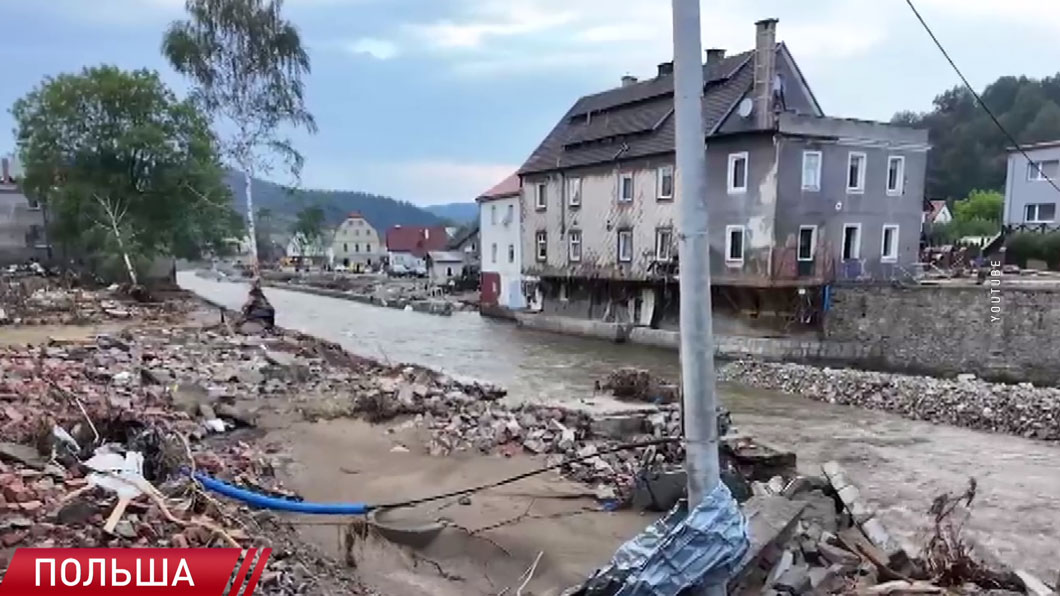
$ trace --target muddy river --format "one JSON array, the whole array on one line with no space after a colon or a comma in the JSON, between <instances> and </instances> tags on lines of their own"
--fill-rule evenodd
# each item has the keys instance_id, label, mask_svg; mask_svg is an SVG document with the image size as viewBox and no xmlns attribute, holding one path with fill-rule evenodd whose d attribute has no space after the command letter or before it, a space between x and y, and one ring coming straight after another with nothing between
<instances>
[{"instance_id":1,"label":"muddy river","mask_svg":"<svg viewBox=\"0 0 1060 596\"><path fill-rule=\"evenodd\" d=\"M829 405L802 398L731 385L720 386L721 398L740 430L798 454L800 467L816 472L824 461L837 460L845 466L891 531L911 544L921 544L931 498L945 491L962 491L971 475L979 481L979 496L967 527L970 534L996 551L1004 561L1055 582L1060 559L1060 447L1035 441L907 420L896 416L850 407ZM636 365L676 380L680 372L676 352L533 332L480 317L477 313L459 313L446 317L383 308L335 299L269 288L265 291L276 309L279 325L340 343L352 352L395 362L412 362L502 384L514 399L533 401L567 401L590 396L595 382L617 366ZM177 274L181 286L215 302L237 309L246 298L246 285L203 279L188 271Z\"/></svg>"}]
</instances>

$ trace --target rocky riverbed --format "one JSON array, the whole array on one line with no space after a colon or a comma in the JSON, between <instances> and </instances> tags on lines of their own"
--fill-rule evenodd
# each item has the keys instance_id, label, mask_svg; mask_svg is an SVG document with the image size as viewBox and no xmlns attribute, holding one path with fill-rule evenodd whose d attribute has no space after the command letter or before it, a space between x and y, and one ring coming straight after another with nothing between
<instances>
[{"instance_id":1,"label":"rocky riverbed","mask_svg":"<svg viewBox=\"0 0 1060 596\"><path fill-rule=\"evenodd\" d=\"M1027 382L1016 385L985 382L970 374L948 379L845 369L821 368L797 364L738 361L719 367L719 380L801 396L826 403L849 405L895 413L912 419L1051 441L1060 441L1060 388L1036 387Z\"/></svg>"}]
</instances>

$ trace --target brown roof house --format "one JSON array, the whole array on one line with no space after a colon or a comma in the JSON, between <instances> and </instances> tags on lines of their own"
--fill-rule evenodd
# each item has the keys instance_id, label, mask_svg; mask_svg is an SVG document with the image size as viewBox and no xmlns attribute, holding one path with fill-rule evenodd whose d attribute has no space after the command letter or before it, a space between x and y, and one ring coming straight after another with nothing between
<instances>
[{"instance_id":1,"label":"brown roof house","mask_svg":"<svg viewBox=\"0 0 1060 596\"><path fill-rule=\"evenodd\" d=\"M409 226L395 225L386 231L386 245L390 266L401 265L412 270L426 270L427 266L426 258L431 251L444 251L449 243L449 236L444 226Z\"/></svg>"},{"instance_id":2,"label":"brown roof house","mask_svg":"<svg viewBox=\"0 0 1060 596\"><path fill-rule=\"evenodd\" d=\"M710 212L710 258L715 294L715 326L718 333L735 332L771 316L819 322L820 288L836 279L890 279L917 262L928 132L884 123L826 116L789 48L777 40L778 20L766 18L747 28L750 50L730 55L722 49L705 52L702 110L707 148L707 201ZM679 224L676 203L681 200L674 151L675 136L673 63L664 61L649 78L622 77L617 86L577 99L521 167L523 274L540 279L530 307L548 314L651 327L676 328ZM731 321L727 314L750 313L749 320ZM788 309L808 310L812 315L796 317Z\"/></svg>"}]
</instances>

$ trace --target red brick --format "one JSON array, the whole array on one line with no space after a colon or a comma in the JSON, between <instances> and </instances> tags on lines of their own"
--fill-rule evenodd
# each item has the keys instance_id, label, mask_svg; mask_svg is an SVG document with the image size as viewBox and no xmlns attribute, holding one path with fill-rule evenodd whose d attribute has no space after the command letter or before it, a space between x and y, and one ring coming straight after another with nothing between
<instances>
[{"instance_id":1,"label":"red brick","mask_svg":"<svg viewBox=\"0 0 1060 596\"><path fill-rule=\"evenodd\" d=\"M187 538L182 534L177 534L172 537L171 541L173 548L189 548L189 544Z\"/></svg>"},{"instance_id":2,"label":"red brick","mask_svg":"<svg viewBox=\"0 0 1060 596\"><path fill-rule=\"evenodd\" d=\"M40 523L34 525L30 530L31 535L36 538L39 538L50 535L56 530L56 526L54 524L46 523Z\"/></svg>"},{"instance_id":3,"label":"red brick","mask_svg":"<svg viewBox=\"0 0 1060 596\"><path fill-rule=\"evenodd\" d=\"M29 532L24 530L17 530L8 532L0 536L0 545L7 547L15 546L24 540L28 536Z\"/></svg>"},{"instance_id":4,"label":"red brick","mask_svg":"<svg viewBox=\"0 0 1060 596\"><path fill-rule=\"evenodd\" d=\"M24 511L31 512L35 512L39 510L43 507L43 502L39 500L34 500L30 501L22 502L20 506Z\"/></svg>"}]
</instances>

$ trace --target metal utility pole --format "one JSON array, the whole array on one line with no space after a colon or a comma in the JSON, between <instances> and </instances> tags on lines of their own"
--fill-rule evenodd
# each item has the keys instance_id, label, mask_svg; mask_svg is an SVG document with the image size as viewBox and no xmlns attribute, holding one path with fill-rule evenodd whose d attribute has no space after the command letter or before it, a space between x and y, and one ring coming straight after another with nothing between
<instances>
[{"instance_id":1,"label":"metal utility pole","mask_svg":"<svg viewBox=\"0 0 1060 596\"><path fill-rule=\"evenodd\" d=\"M684 428L686 443L686 467L690 508L699 503L719 483L719 469L712 315L708 226L706 152L702 105L704 83L701 56L700 0L672 0L674 52L674 89L676 136L676 165L679 194L679 239L680 325Z\"/></svg>"},{"instance_id":2,"label":"metal utility pole","mask_svg":"<svg viewBox=\"0 0 1060 596\"><path fill-rule=\"evenodd\" d=\"M683 398L683 416L686 456L685 461L690 509L695 506L720 482L712 316L708 224L706 150L702 103L704 85L701 48L700 0L672 0L674 55L674 88L679 219L680 349ZM703 587L698 593L713 596L726 596L725 583Z\"/></svg>"}]
</instances>

